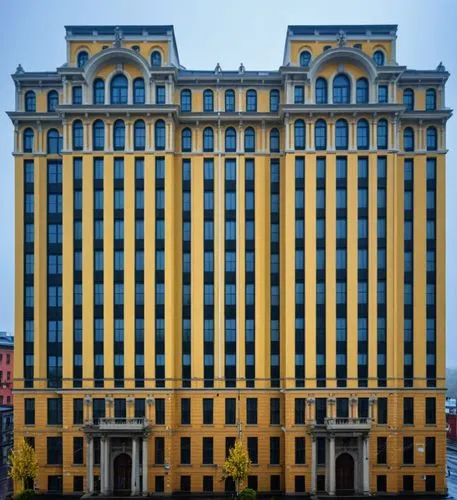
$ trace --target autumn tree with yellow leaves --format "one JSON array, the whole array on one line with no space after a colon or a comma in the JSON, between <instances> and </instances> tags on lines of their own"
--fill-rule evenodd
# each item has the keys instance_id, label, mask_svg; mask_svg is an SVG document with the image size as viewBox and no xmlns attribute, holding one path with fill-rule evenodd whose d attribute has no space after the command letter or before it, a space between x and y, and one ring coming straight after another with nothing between
<instances>
[{"instance_id":1,"label":"autumn tree with yellow leaves","mask_svg":"<svg viewBox=\"0 0 457 500\"><path fill-rule=\"evenodd\" d=\"M235 483L237 496L239 495L241 484L247 480L249 470L251 463L248 452L243 445L241 439L237 439L234 446L229 451L229 455L224 464L222 470L224 479L231 477Z\"/></svg>"},{"instance_id":2,"label":"autumn tree with yellow leaves","mask_svg":"<svg viewBox=\"0 0 457 500\"><path fill-rule=\"evenodd\" d=\"M22 441L17 448L12 451L9 457L10 468L8 474L14 481L20 484L24 488L31 486L38 475L38 462L34 448L25 441Z\"/></svg>"}]
</instances>

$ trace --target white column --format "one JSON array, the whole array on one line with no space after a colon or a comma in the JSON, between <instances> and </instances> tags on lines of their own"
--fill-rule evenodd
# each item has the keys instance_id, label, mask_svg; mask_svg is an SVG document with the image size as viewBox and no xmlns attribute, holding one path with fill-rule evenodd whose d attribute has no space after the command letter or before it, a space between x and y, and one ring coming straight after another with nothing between
<instances>
[{"instance_id":1,"label":"white column","mask_svg":"<svg viewBox=\"0 0 457 500\"><path fill-rule=\"evenodd\" d=\"M138 453L137 454L138 443L137 438L132 438L132 460L131 483L131 494L135 496L138 490L137 485L137 473L138 465L137 461Z\"/></svg>"},{"instance_id":2,"label":"white column","mask_svg":"<svg viewBox=\"0 0 457 500\"><path fill-rule=\"evenodd\" d=\"M335 438L332 434L329 439L329 467L328 471L329 477L329 488L328 495L335 495Z\"/></svg>"},{"instance_id":3,"label":"white column","mask_svg":"<svg viewBox=\"0 0 457 500\"><path fill-rule=\"evenodd\" d=\"M370 490L369 483L369 439L367 435L363 440L363 494L369 494Z\"/></svg>"},{"instance_id":4,"label":"white column","mask_svg":"<svg viewBox=\"0 0 457 500\"><path fill-rule=\"evenodd\" d=\"M142 446L142 461L143 459L142 466L142 492L143 496L147 496L148 492L148 440L147 436L143 437Z\"/></svg>"},{"instance_id":5,"label":"white column","mask_svg":"<svg viewBox=\"0 0 457 500\"><path fill-rule=\"evenodd\" d=\"M105 476L106 480L105 481L105 485L106 491L108 495L111 493L110 472L111 467L110 466L110 438L108 437L106 438L105 447Z\"/></svg>"},{"instance_id":6,"label":"white column","mask_svg":"<svg viewBox=\"0 0 457 500\"><path fill-rule=\"evenodd\" d=\"M105 449L105 445L106 441L105 437L101 437L100 442L100 490L102 495L106 495L106 485L105 464L106 458Z\"/></svg>"},{"instance_id":7,"label":"white column","mask_svg":"<svg viewBox=\"0 0 457 500\"><path fill-rule=\"evenodd\" d=\"M311 473L311 494L315 494L316 490L317 470L317 461L316 438L314 435L312 438L312 452Z\"/></svg>"},{"instance_id":8,"label":"white column","mask_svg":"<svg viewBox=\"0 0 457 500\"><path fill-rule=\"evenodd\" d=\"M140 444L140 439L137 438L137 449L136 464L137 462L136 471L136 494L138 494L141 492L140 473L141 472L140 467L140 459L141 451Z\"/></svg>"},{"instance_id":9,"label":"white column","mask_svg":"<svg viewBox=\"0 0 457 500\"><path fill-rule=\"evenodd\" d=\"M86 482L86 490L89 495L93 494L94 490L94 476L93 472L94 466L94 459L93 438L88 436L87 441L87 464L86 475L87 473Z\"/></svg>"}]
</instances>

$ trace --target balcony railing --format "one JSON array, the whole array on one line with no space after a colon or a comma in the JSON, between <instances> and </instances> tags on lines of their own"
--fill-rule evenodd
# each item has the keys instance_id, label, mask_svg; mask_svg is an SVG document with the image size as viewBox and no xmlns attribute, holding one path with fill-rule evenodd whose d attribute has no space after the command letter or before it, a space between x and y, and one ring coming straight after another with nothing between
<instances>
[{"instance_id":1,"label":"balcony railing","mask_svg":"<svg viewBox=\"0 0 457 500\"><path fill-rule=\"evenodd\" d=\"M97 427L101 430L105 430L136 431L134 430L141 431L149 427L150 423L148 419L144 418L114 418L105 417L86 421L85 425L89 427Z\"/></svg>"},{"instance_id":2,"label":"balcony railing","mask_svg":"<svg viewBox=\"0 0 457 500\"><path fill-rule=\"evenodd\" d=\"M347 430L370 430L372 425L372 418L354 418L350 417L344 418L339 417L335 418L325 418L325 425L328 430L342 431Z\"/></svg>"}]
</instances>

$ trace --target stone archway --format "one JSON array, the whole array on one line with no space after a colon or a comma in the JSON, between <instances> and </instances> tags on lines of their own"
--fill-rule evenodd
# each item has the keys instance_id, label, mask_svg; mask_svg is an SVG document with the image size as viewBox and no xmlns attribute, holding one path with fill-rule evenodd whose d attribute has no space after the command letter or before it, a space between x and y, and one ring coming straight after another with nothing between
<instances>
[{"instance_id":1,"label":"stone archway","mask_svg":"<svg viewBox=\"0 0 457 500\"><path fill-rule=\"evenodd\" d=\"M337 494L346 494L350 495L354 492L355 476L355 467L354 460L351 454L347 453L342 453L337 457L335 466L336 480L336 490Z\"/></svg>"},{"instance_id":2,"label":"stone archway","mask_svg":"<svg viewBox=\"0 0 457 500\"><path fill-rule=\"evenodd\" d=\"M113 465L113 473L114 471L113 479L114 493L125 493L130 494L131 490L132 462L130 455L126 453L121 453L114 458Z\"/></svg>"}]
</instances>

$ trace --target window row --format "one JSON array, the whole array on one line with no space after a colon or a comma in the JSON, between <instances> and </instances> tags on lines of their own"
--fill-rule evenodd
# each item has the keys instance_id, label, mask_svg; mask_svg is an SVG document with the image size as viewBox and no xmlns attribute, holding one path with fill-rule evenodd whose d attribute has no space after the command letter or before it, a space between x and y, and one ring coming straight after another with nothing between
<instances>
[{"instance_id":1,"label":"window row","mask_svg":"<svg viewBox=\"0 0 457 500\"><path fill-rule=\"evenodd\" d=\"M310 51L304 49L300 54L299 58L299 62L300 66L304 67L308 67L312 59L312 55ZM383 51L378 49L373 53L372 58L374 62L377 66L383 66L385 63L385 55ZM327 45L323 47L323 52L325 52L333 47L331 45ZM361 49L361 44L355 44L353 48Z\"/></svg>"},{"instance_id":2,"label":"window row","mask_svg":"<svg viewBox=\"0 0 457 500\"><path fill-rule=\"evenodd\" d=\"M158 67L162 66L162 54L158 50L154 50L151 54L150 59L150 63L152 67ZM78 52L77 59L77 66L82 69L89 60L89 55L86 50L82 50ZM133 46L132 49L139 53L139 46Z\"/></svg>"},{"instance_id":3,"label":"window row","mask_svg":"<svg viewBox=\"0 0 457 500\"><path fill-rule=\"evenodd\" d=\"M129 83L127 77L121 73L111 78L110 87L110 104L126 105L129 101ZM339 74L333 79L332 98L332 104L348 104L352 102L351 91L351 82L348 76L344 74ZM355 99L355 104L369 104L369 81L363 77L356 80ZM324 77L318 77L315 84L315 104L328 104L328 82ZM133 80L132 97L133 104L145 104L146 100L145 83L143 78L139 77ZM101 78L95 78L93 85L93 104L105 105L105 81ZM181 112L192 112L192 91L188 89L182 89L180 100ZM203 91L203 112L215 112L214 93L210 88ZM257 90L249 89L246 93L245 112L257 112ZM236 112L236 95L234 90L229 89L225 91L225 112ZM415 94L413 89L407 87L403 92L403 103L408 111L413 111L415 107ZM426 98L425 107L426 111L432 111L437 109L437 98L435 89L426 89ZM59 103L59 96L57 90L50 90L47 95L47 112L54 112ZM25 95L25 112L36 112L36 96L34 91L28 91ZM278 112L280 103L280 93L278 89L271 89L269 107L271 112ZM72 86L72 105L82 105L82 86ZM296 85L294 91L294 104L305 104L304 86ZM378 85L378 103L388 103L388 85ZM166 104L165 86L159 84L156 88L156 104Z\"/></svg>"},{"instance_id":4,"label":"window row","mask_svg":"<svg viewBox=\"0 0 457 500\"><path fill-rule=\"evenodd\" d=\"M224 112L230 112L241 111L237 108L236 101L236 94L234 89L226 89L224 96ZM258 104L257 91L254 89L250 89L246 91L245 100L245 112L257 112L258 108ZM192 112L193 108L192 101L192 91L189 89L182 89L180 96L180 107L182 112ZM215 112L215 107L214 92L210 89L205 89L203 92L203 112ZM279 110L280 98L280 91L277 89L270 90L269 103L270 112L276 112Z\"/></svg>"}]
</instances>

